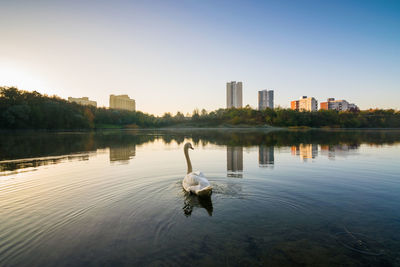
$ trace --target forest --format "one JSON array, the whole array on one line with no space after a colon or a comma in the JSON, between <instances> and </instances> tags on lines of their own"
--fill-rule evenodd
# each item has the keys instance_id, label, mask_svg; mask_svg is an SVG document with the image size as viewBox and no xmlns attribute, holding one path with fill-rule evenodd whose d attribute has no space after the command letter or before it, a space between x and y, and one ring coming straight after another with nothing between
<instances>
[{"instance_id":1,"label":"forest","mask_svg":"<svg viewBox=\"0 0 400 267\"><path fill-rule=\"evenodd\" d=\"M75 103L71 103L59 97L43 95L35 91L31 92L20 90L14 87L0 87L0 129L31 129L64 130L119 128L150 128L173 127L268 127L317 128L400 128L400 111L392 109L375 109L340 112L333 110L322 110L311 112L279 108L274 109L256 110L248 106L238 109L219 109L211 112L195 109L192 114L183 115L180 111L175 114L166 113L162 116L156 116L138 111L130 111L84 106Z\"/></svg>"}]
</instances>

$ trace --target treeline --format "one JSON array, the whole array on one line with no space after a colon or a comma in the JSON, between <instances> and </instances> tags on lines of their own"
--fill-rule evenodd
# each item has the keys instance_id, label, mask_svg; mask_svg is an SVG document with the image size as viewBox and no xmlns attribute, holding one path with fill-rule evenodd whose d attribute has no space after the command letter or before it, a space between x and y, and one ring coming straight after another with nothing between
<instances>
[{"instance_id":1,"label":"treeline","mask_svg":"<svg viewBox=\"0 0 400 267\"><path fill-rule=\"evenodd\" d=\"M157 118L151 115L145 114L141 112L133 112L92 107L93 106L84 106L74 103L69 102L56 96L52 96L42 95L36 91L32 92L23 91L13 87L0 87L0 129L91 129L96 128L96 125L117 126L126 126L131 125L135 127L157 127Z\"/></svg>"},{"instance_id":2,"label":"treeline","mask_svg":"<svg viewBox=\"0 0 400 267\"><path fill-rule=\"evenodd\" d=\"M343 112L322 110L315 112L300 112L288 109L279 108L275 109L255 110L248 106L240 109L220 109L211 112L195 110L191 115L185 115L180 112L176 114L165 113L161 118L138 111L135 112L102 108L98 108L70 103L65 100L55 96L50 97L36 92L21 91L13 87L0 87L0 129L83 129L106 128L140 128L179 127L239 127L243 126L258 127L274 126L279 127L322 127L345 128L400 128L400 112L392 109L386 110L372 110Z\"/></svg>"},{"instance_id":3,"label":"treeline","mask_svg":"<svg viewBox=\"0 0 400 267\"><path fill-rule=\"evenodd\" d=\"M218 125L243 125L260 126L267 125L281 127L320 127L343 128L400 128L400 112L392 109L386 110L380 110L380 109L360 111L359 110L343 112L339 112L335 110L321 110L313 112L301 111L302 112L289 109L275 108L277 109L266 109L261 111L252 109L248 106L241 109L221 109L208 113L196 113L191 117L191 122L198 122L199 124Z\"/></svg>"}]
</instances>

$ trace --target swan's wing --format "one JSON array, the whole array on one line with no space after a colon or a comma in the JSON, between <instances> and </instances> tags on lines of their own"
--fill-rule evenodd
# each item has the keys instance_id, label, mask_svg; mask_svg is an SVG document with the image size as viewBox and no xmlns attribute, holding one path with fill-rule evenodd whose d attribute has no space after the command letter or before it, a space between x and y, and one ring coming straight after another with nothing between
<instances>
[{"instance_id":1,"label":"swan's wing","mask_svg":"<svg viewBox=\"0 0 400 267\"><path fill-rule=\"evenodd\" d=\"M190 173L186 175L184 179L184 182L190 186L196 185L199 184L199 177L193 173Z\"/></svg>"},{"instance_id":2,"label":"swan's wing","mask_svg":"<svg viewBox=\"0 0 400 267\"><path fill-rule=\"evenodd\" d=\"M206 193L207 195L210 191L211 193L212 188L209 182L202 172L196 171L197 172L193 172L186 175L182 183L182 184L184 188L187 192L192 192L198 194Z\"/></svg>"},{"instance_id":3,"label":"swan's wing","mask_svg":"<svg viewBox=\"0 0 400 267\"><path fill-rule=\"evenodd\" d=\"M193 172L186 175L184 179L188 185L189 184L191 186L199 185L200 183L201 187L204 187L210 185L209 181L207 179L204 175L204 174L198 171L194 172Z\"/></svg>"},{"instance_id":4,"label":"swan's wing","mask_svg":"<svg viewBox=\"0 0 400 267\"><path fill-rule=\"evenodd\" d=\"M206 176L201 172L201 171L197 171L195 172L191 172L197 176L204 177Z\"/></svg>"},{"instance_id":5,"label":"swan's wing","mask_svg":"<svg viewBox=\"0 0 400 267\"><path fill-rule=\"evenodd\" d=\"M193 188L199 185L198 177L192 173L190 173L186 175L183 180L182 183L183 188L188 192L192 191L193 193L195 189Z\"/></svg>"}]
</instances>

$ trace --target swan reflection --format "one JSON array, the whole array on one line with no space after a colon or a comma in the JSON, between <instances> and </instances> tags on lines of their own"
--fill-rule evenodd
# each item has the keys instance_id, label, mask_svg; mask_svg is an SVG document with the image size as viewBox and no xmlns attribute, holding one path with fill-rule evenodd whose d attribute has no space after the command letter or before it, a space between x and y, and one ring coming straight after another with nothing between
<instances>
[{"instance_id":1,"label":"swan reflection","mask_svg":"<svg viewBox=\"0 0 400 267\"><path fill-rule=\"evenodd\" d=\"M184 191L184 204L183 209L182 207L185 216L187 217L191 216L192 212L193 212L194 208L204 208L210 216L212 216L213 208L211 197L212 196L196 196L198 195L188 193Z\"/></svg>"}]
</instances>

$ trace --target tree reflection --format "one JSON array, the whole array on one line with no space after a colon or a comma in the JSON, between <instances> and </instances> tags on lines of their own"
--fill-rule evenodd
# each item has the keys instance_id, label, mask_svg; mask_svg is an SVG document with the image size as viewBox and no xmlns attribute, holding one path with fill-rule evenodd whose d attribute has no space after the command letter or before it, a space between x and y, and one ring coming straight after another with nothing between
<instances>
[{"instance_id":1,"label":"tree reflection","mask_svg":"<svg viewBox=\"0 0 400 267\"><path fill-rule=\"evenodd\" d=\"M274 164L274 149L281 147L291 147L294 154L302 155L302 158L313 158L317 156L319 145L322 152L332 158L337 154L345 155L356 149L362 144L376 145L395 144L400 143L400 130L310 130L306 131L298 130L261 130L253 129L249 130L217 129L212 130L202 129L170 129L166 130L151 130L80 132L63 132L4 132L0 133L0 170L13 170L30 166L35 166L43 163L12 164L9 160L24 159L32 160L42 158L66 156L76 154L93 154L99 149L110 149L110 161L122 161L127 162L135 156L136 146L160 140L167 144L173 142L179 145L186 139L191 139L194 144L227 146L227 165L228 175L238 177L243 169L243 147L259 146L259 166L262 167ZM50 161L49 164L57 164L58 160Z\"/></svg>"},{"instance_id":2,"label":"tree reflection","mask_svg":"<svg viewBox=\"0 0 400 267\"><path fill-rule=\"evenodd\" d=\"M0 164L0 172L11 171L18 170L16 169L33 168L49 165L56 164L69 160L77 160L82 161L89 160L89 154L84 154L80 155L73 155L61 156L41 158L21 160L13 160L1 161Z\"/></svg>"}]
</instances>

